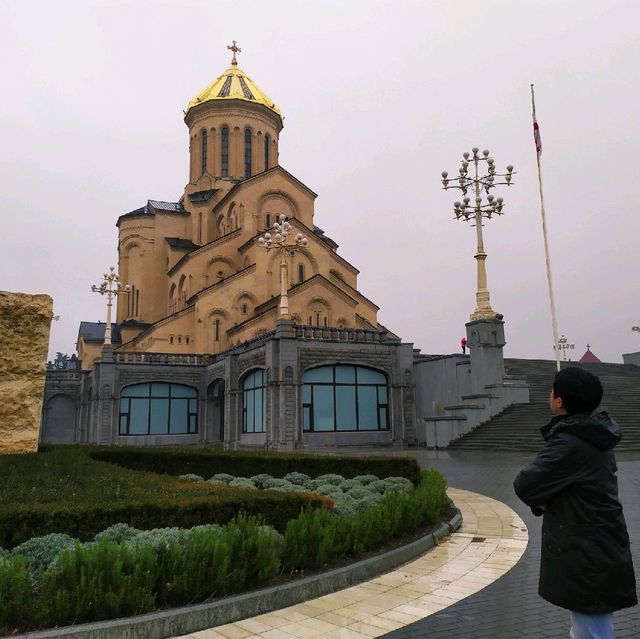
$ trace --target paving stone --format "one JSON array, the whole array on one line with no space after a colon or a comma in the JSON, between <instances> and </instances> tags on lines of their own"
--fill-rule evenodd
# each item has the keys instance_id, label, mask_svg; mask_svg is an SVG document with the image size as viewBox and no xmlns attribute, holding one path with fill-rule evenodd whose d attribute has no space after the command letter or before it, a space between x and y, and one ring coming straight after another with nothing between
<instances>
[{"instance_id":1,"label":"paving stone","mask_svg":"<svg viewBox=\"0 0 640 639\"><path fill-rule=\"evenodd\" d=\"M525 521L529 532L529 543L526 551L516 566L492 584L441 611L383 635L384 639L480 639L484 637L499 639L540 639L568 637L570 624L569 613L546 602L537 595L539 569L541 520L533 516L528 508L518 500L513 491L513 479L522 466L532 458L534 454L473 452L425 452L415 455L422 466L437 468L446 476L450 486L477 492L507 504ZM619 487L632 544L632 552L637 574L640 568L640 460L625 460L618 463ZM615 613L616 639L638 639L640 624L640 606Z\"/></svg>"}]
</instances>

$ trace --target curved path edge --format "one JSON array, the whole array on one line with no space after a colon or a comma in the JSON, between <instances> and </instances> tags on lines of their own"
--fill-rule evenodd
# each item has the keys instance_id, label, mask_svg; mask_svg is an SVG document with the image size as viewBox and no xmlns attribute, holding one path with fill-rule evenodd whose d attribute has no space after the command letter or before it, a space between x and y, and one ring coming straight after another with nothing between
<instances>
[{"instance_id":1,"label":"curved path edge","mask_svg":"<svg viewBox=\"0 0 640 639\"><path fill-rule=\"evenodd\" d=\"M458 530L463 522L460 510L456 509L456 513L450 521L441 525L434 531L415 541L382 554L352 563L348 565L282 585L218 599L212 602L159 611L130 617L47 630L29 632L19 635L12 635L11 639L162 639L172 636L191 633L252 617L290 606L341 590L387 572L422 555L435 546L440 539Z\"/></svg>"}]
</instances>

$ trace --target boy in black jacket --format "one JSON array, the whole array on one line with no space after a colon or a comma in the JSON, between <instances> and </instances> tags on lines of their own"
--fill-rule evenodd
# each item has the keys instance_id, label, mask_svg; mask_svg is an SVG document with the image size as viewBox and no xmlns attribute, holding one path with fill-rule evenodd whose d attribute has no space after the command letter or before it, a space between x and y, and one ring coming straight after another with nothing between
<instances>
[{"instance_id":1,"label":"boy in black jacket","mask_svg":"<svg viewBox=\"0 0 640 639\"><path fill-rule=\"evenodd\" d=\"M585 369L569 366L556 374L549 400L550 407L556 416L541 431L546 444L535 459L521 470L513 484L519 498L530 507L536 516L543 515L542 542L539 594L546 600L570 611L572 625L570 635L572 639L614 639L613 611L637 604L635 579L626 525L618 495L615 458L613 449L621 439L620 427L599 407L603 392L600 380Z\"/></svg>"}]
</instances>

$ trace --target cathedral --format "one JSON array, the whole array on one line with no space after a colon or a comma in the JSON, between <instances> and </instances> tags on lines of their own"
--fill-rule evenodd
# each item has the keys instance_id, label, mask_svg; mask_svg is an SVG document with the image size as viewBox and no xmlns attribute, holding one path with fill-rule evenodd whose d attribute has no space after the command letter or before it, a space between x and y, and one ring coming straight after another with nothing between
<instances>
[{"instance_id":1,"label":"cathedral","mask_svg":"<svg viewBox=\"0 0 640 639\"><path fill-rule=\"evenodd\" d=\"M219 353L274 330L278 319L290 319L294 324L320 328L384 330L376 321L378 307L357 289L358 270L338 254L338 245L314 224L315 193L279 164L279 138L284 124L280 109L238 65L235 43L230 67L190 101L183 117L189 132L189 180L178 202L148 200L145 205L118 217L118 270L121 281L130 285L129 295L119 295L116 318L117 351L198 354ZM290 235L302 235L307 241L288 250L265 250L257 241L261 235L271 232L283 215L291 227ZM101 344L90 340L97 327L84 322L79 335L78 357L88 369L99 356ZM282 288L287 292L289 309L283 316L277 307Z\"/></svg>"},{"instance_id":2,"label":"cathedral","mask_svg":"<svg viewBox=\"0 0 640 639\"><path fill-rule=\"evenodd\" d=\"M415 418L413 348L377 322L378 307L357 289L358 269L338 254L338 245L314 223L315 193L279 164L279 141L284 122L279 107L238 65L236 54L241 50L233 42L231 66L189 102L183 117L189 133L189 179L181 197L175 202L153 200L118 217L118 274L123 287L115 297L115 322L81 322L77 342L78 370L66 376L52 372L47 379L42 434L43 441L141 445L168 444L202 444L286 449L357 444L385 444L413 441Z\"/></svg>"}]
</instances>

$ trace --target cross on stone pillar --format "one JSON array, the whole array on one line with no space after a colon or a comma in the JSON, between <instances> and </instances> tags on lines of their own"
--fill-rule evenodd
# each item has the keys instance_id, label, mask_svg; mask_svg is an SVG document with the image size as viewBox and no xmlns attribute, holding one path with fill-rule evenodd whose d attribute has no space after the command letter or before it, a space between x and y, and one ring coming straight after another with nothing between
<instances>
[{"instance_id":1,"label":"cross on stone pillar","mask_svg":"<svg viewBox=\"0 0 640 639\"><path fill-rule=\"evenodd\" d=\"M241 48L240 48L236 46L236 42L237 41L233 40L231 45L227 45L227 49L232 51L233 55L231 63L233 65L237 65L236 53L242 51Z\"/></svg>"}]
</instances>

